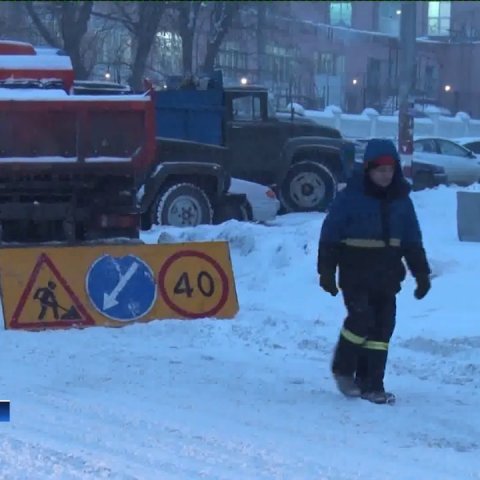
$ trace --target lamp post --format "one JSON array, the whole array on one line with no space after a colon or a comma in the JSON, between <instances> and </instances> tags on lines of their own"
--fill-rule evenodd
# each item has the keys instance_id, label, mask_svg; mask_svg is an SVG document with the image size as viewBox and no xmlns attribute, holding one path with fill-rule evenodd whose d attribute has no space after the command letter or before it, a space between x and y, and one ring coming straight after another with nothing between
<instances>
[{"instance_id":1,"label":"lamp post","mask_svg":"<svg viewBox=\"0 0 480 480\"><path fill-rule=\"evenodd\" d=\"M403 1L401 4L400 33L399 43L400 47L399 70L399 74L400 80L398 93L399 101L398 146L404 173L407 178L412 179L413 141L414 120L413 113L413 100L412 95L414 90L416 73L416 66L415 62L416 56L416 2Z\"/></svg>"}]
</instances>

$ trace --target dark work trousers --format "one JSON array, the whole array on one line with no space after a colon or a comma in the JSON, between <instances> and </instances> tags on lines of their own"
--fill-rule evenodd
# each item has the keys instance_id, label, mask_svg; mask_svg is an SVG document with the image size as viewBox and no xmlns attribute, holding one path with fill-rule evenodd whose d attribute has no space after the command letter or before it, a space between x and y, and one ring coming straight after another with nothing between
<instances>
[{"instance_id":1,"label":"dark work trousers","mask_svg":"<svg viewBox=\"0 0 480 480\"><path fill-rule=\"evenodd\" d=\"M394 330L396 313L396 297L394 293L375 290L356 289L356 290L343 290L344 301L348 312L342 328L336 348L332 365L332 370L335 374L352 376L356 374L362 391L384 391L383 382L388 353L388 345Z\"/></svg>"}]
</instances>

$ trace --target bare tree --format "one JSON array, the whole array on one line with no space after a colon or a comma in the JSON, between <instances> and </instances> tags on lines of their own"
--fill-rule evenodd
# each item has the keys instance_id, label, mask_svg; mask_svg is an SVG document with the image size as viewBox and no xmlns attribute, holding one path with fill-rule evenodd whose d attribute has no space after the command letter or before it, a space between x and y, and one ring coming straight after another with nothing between
<instances>
[{"instance_id":1,"label":"bare tree","mask_svg":"<svg viewBox=\"0 0 480 480\"><path fill-rule=\"evenodd\" d=\"M88 26L92 11L95 2L89 1L40 2L34 1L23 3L28 14L39 33L48 44L53 47L61 48L70 56L77 78L82 79L88 78L90 70L85 64L85 49L82 49L83 44L83 40L88 30Z\"/></svg>"},{"instance_id":2,"label":"bare tree","mask_svg":"<svg viewBox=\"0 0 480 480\"><path fill-rule=\"evenodd\" d=\"M206 73L213 70L215 59L218 53L220 47L228 31L232 25L233 20L235 16L240 10L241 2L233 1L218 1L207 4L211 9L209 29L207 35L207 40L206 51L202 66L202 70Z\"/></svg>"},{"instance_id":3,"label":"bare tree","mask_svg":"<svg viewBox=\"0 0 480 480\"><path fill-rule=\"evenodd\" d=\"M29 41L31 30L26 19L24 8L21 2L7 1L2 3L0 11L0 34L1 38L10 40Z\"/></svg>"},{"instance_id":4,"label":"bare tree","mask_svg":"<svg viewBox=\"0 0 480 480\"><path fill-rule=\"evenodd\" d=\"M142 89L142 83L148 57L152 48L154 40L159 28L159 24L168 2L156 1L134 2L124 2L118 1L112 3L113 9L112 13L106 14L95 13L95 14L121 23L131 34L134 46L134 53L129 82L133 89Z\"/></svg>"},{"instance_id":5,"label":"bare tree","mask_svg":"<svg viewBox=\"0 0 480 480\"><path fill-rule=\"evenodd\" d=\"M193 73L193 51L194 39L196 32L197 23L199 12L203 2L197 1L175 1L170 3L169 7L174 16L178 33L182 41L182 61L184 74Z\"/></svg>"}]
</instances>

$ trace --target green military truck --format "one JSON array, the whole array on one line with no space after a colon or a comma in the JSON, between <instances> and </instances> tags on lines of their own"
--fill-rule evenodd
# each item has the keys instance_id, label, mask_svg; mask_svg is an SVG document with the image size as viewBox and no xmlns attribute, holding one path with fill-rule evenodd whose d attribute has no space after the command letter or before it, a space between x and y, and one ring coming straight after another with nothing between
<instances>
[{"instance_id":1,"label":"green military truck","mask_svg":"<svg viewBox=\"0 0 480 480\"><path fill-rule=\"evenodd\" d=\"M171 140L221 146L228 150L227 168L231 176L259 183L273 187L280 199L284 211L292 212L321 211L327 207L337 192L339 184L346 180L353 168L355 151L353 143L342 138L340 132L333 128L319 125L310 119L291 114L279 114L272 108L267 88L255 86L223 86L221 72L217 72L210 78L195 85L183 86L172 82L156 93L156 134L159 141ZM184 145L185 153L189 145Z\"/></svg>"}]
</instances>

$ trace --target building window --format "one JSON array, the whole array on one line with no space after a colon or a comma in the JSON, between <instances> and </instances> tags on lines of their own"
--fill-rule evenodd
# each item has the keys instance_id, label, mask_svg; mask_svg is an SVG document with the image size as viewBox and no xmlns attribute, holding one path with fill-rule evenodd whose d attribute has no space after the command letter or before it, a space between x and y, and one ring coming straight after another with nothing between
<instances>
[{"instance_id":1,"label":"building window","mask_svg":"<svg viewBox=\"0 0 480 480\"><path fill-rule=\"evenodd\" d=\"M160 31L162 32L157 32L154 45L155 45L155 53L152 57L155 63L156 68L164 72L175 74L182 71L182 39L178 34L166 31Z\"/></svg>"},{"instance_id":2,"label":"building window","mask_svg":"<svg viewBox=\"0 0 480 480\"><path fill-rule=\"evenodd\" d=\"M400 19L401 11L401 7L397 1L389 1L383 2L378 2L378 30L383 33L395 36L399 36Z\"/></svg>"},{"instance_id":3,"label":"building window","mask_svg":"<svg viewBox=\"0 0 480 480\"><path fill-rule=\"evenodd\" d=\"M367 87L372 88L379 88L381 84L381 60L375 58L369 57L367 63L367 77L366 79Z\"/></svg>"},{"instance_id":4,"label":"building window","mask_svg":"<svg viewBox=\"0 0 480 480\"><path fill-rule=\"evenodd\" d=\"M316 74L334 74L334 57L332 53L320 53L317 58L317 62Z\"/></svg>"},{"instance_id":5,"label":"building window","mask_svg":"<svg viewBox=\"0 0 480 480\"><path fill-rule=\"evenodd\" d=\"M425 67L424 88L425 94L430 97L433 97L437 87L438 75L437 69L432 65L428 65Z\"/></svg>"},{"instance_id":6,"label":"building window","mask_svg":"<svg viewBox=\"0 0 480 480\"><path fill-rule=\"evenodd\" d=\"M340 26L351 27L352 23L352 2L344 2L336 1L334 2L330 2L330 24L336 26Z\"/></svg>"},{"instance_id":7,"label":"building window","mask_svg":"<svg viewBox=\"0 0 480 480\"><path fill-rule=\"evenodd\" d=\"M448 36L450 33L451 9L451 1L428 1L428 35L433 36Z\"/></svg>"},{"instance_id":8,"label":"building window","mask_svg":"<svg viewBox=\"0 0 480 480\"><path fill-rule=\"evenodd\" d=\"M326 53L316 53L314 57L316 67L315 70L316 74L340 75L345 73L345 57L342 55L336 55L332 53L324 52Z\"/></svg>"},{"instance_id":9,"label":"building window","mask_svg":"<svg viewBox=\"0 0 480 480\"><path fill-rule=\"evenodd\" d=\"M290 80L295 71L295 52L293 49L289 49L270 44L267 44L265 50L265 60L264 64L265 72L270 75L273 81L280 82L285 82Z\"/></svg>"},{"instance_id":10,"label":"building window","mask_svg":"<svg viewBox=\"0 0 480 480\"><path fill-rule=\"evenodd\" d=\"M231 73L237 70L242 70L242 71L247 69L247 53L241 51L238 42L228 41L224 42L218 54L217 59L217 65L222 68L230 71Z\"/></svg>"}]
</instances>

